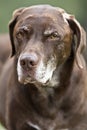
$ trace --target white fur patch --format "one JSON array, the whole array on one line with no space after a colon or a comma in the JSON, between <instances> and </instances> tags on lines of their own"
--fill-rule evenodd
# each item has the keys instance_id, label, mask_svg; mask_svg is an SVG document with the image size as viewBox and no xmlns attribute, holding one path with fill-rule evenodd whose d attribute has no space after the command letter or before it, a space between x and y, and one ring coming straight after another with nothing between
<instances>
[{"instance_id":1,"label":"white fur patch","mask_svg":"<svg viewBox=\"0 0 87 130\"><path fill-rule=\"evenodd\" d=\"M18 77L18 81L21 82L23 74L22 69L20 65L20 57L19 57L17 65L17 71Z\"/></svg>"},{"instance_id":2,"label":"white fur patch","mask_svg":"<svg viewBox=\"0 0 87 130\"><path fill-rule=\"evenodd\" d=\"M41 130L39 126L34 124L30 122L26 123L33 128L35 128L37 130Z\"/></svg>"},{"instance_id":3,"label":"white fur patch","mask_svg":"<svg viewBox=\"0 0 87 130\"><path fill-rule=\"evenodd\" d=\"M46 67L43 62L43 61L40 62L37 69L36 70L36 77L34 77L38 80L37 81L43 84L47 84L45 83L49 82L52 84L56 84L51 82L56 80L52 80L53 74L54 70L55 72L56 66L55 59L53 57L48 61Z\"/></svg>"}]
</instances>

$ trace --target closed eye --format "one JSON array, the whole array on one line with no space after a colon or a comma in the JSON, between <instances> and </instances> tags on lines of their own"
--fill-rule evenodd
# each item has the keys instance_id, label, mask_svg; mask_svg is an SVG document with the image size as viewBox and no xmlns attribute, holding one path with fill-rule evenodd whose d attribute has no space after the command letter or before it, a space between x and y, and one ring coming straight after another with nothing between
<instances>
[{"instance_id":1,"label":"closed eye","mask_svg":"<svg viewBox=\"0 0 87 130\"><path fill-rule=\"evenodd\" d=\"M16 33L16 37L18 41L21 41L24 36L24 32L21 30Z\"/></svg>"},{"instance_id":2,"label":"closed eye","mask_svg":"<svg viewBox=\"0 0 87 130\"><path fill-rule=\"evenodd\" d=\"M24 36L25 37L29 38L31 33L31 29L29 27L23 26L21 27L20 27L16 34L16 37L19 42L23 40Z\"/></svg>"}]
</instances>

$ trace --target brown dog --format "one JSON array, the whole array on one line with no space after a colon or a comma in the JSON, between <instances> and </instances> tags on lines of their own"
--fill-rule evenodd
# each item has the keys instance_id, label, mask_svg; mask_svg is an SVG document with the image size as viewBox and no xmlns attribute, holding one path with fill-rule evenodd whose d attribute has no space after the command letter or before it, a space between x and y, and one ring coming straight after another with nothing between
<instances>
[{"instance_id":1,"label":"brown dog","mask_svg":"<svg viewBox=\"0 0 87 130\"><path fill-rule=\"evenodd\" d=\"M13 58L9 59L5 65L1 74L0 83L0 114L1 120L9 130L59 130L63 129L72 130L87 130L87 76L85 63L81 53L86 43L86 39L85 32L77 21L74 17L66 13L63 9L54 7L47 5L40 5L24 8L19 9L14 12L13 17L11 21L9 26L10 36L12 48L12 54Z\"/></svg>"}]
</instances>

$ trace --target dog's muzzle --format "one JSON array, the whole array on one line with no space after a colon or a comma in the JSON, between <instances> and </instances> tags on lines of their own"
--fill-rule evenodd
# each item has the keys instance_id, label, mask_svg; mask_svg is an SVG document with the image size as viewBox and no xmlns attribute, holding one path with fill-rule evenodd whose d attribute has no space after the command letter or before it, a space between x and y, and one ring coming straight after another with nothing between
<instances>
[{"instance_id":1,"label":"dog's muzzle","mask_svg":"<svg viewBox=\"0 0 87 130\"><path fill-rule=\"evenodd\" d=\"M52 57L45 63L42 57L40 57L35 53L30 53L26 54L21 54L18 59L17 67L18 81L21 83L25 84L30 83L34 83L41 84L45 86L48 84L52 85L51 86L55 85L56 81L56 79L54 73L54 72L56 68L56 64L55 59L56 58Z\"/></svg>"}]
</instances>

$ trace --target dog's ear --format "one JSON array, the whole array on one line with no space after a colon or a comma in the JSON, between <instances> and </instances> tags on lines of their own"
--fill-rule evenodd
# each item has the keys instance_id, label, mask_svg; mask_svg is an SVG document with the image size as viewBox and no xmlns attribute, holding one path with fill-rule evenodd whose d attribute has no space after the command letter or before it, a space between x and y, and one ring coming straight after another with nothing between
<instances>
[{"instance_id":1,"label":"dog's ear","mask_svg":"<svg viewBox=\"0 0 87 130\"><path fill-rule=\"evenodd\" d=\"M14 56L16 52L15 53L15 48L13 36L14 27L15 27L17 20L18 17L24 9L25 8L21 8L19 9L18 9L13 12L13 16L11 21L9 23L9 33L11 42L12 50L11 56Z\"/></svg>"},{"instance_id":2,"label":"dog's ear","mask_svg":"<svg viewBox=\"0 0 87 130\"><path fill-rule=\"evenodd\" d=\"M76 56L76 62L79 68L83 68L83 63L82 65L83 61L83 57L81 53L82 53L83 49L86 45L86 33L79 23L75 18L74 16L70 15L63 11L62 13L64 18L64 19L68 21L69 25L73 32L73 47L74 53Z\"/></svg>"}]
</instances>

